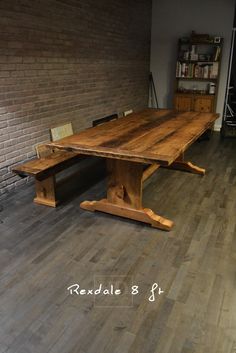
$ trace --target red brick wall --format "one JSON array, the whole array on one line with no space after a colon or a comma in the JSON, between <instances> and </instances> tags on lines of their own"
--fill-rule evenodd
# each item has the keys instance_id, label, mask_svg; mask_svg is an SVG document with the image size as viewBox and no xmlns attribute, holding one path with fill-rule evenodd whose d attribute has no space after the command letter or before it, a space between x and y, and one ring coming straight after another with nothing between
<instances>
[{"instance_id":1,"label":"red brick wall","mask_svg":"<svg viewBox=\"0 0 236 353\"><path fill-rule=\"evenodd\" d=\"M93 119L129 109L137 110L147 106L150 40L151 0L41 0L37 1L29 0L0 1L0 195L24 182L10 172L12 166L35 155L34 145L49 140L49 128L63 122L72 122L74 130L78 131L91 125Z\"/></svg>"}]
</instances>

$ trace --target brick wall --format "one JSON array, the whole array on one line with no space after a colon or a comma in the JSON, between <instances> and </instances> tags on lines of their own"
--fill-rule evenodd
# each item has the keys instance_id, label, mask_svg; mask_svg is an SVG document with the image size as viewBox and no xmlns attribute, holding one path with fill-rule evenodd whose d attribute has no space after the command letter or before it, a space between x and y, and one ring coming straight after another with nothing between
<instances>
[{"instance_id":1,"label":"brick wall","mask_svg":"<svg viewBox=\"0 0 236 353\"><path fill-rule=\"evenodd\" d=\"M93 119L116 112L132 109L137 110L147 106L150 39L151 0L42 0L36 1L28 0L0 1L0 195L25 182L10 172L13 165L33 157L35 154L34 145L49 140L49 128L61 123L71 121L76 132L91 125Z\"/></svg>"}]
</instances>

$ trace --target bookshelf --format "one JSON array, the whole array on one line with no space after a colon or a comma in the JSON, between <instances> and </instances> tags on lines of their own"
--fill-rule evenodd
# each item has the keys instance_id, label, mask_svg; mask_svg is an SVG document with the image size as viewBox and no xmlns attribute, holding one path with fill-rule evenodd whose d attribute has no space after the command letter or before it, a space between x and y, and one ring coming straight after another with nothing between
<instances>
[{"instance_id":1,"label":"bookshelf","mask_svg":"<svg viewBox=\"0 0 236 353\"><path fill-rule=\"evenodd\" d=\"M216 106L220 71L223 42L223 38L221 37L211 36L207 34L197 34L194 32L188 37L180 38L178 42L178 53L176 67L175 89L174 100L174 108L178 111L190 111L211 112L215 112Z\"/></svg>"}]
</instances>

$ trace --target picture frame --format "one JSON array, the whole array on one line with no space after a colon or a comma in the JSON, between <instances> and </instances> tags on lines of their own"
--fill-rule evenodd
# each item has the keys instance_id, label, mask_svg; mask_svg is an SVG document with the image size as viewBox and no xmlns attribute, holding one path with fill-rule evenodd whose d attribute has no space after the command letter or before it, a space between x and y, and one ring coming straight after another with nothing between
<instances>
[{"instance_id":1,"label":"picture frame","mask_svg":"<svg viewBox=\"0 0 236 353\"><path fill-rule=\"evenodd\" d=\"M214 43L218 44L221 43L221 37L214 37Z\"/></svg>"}]
</instances>

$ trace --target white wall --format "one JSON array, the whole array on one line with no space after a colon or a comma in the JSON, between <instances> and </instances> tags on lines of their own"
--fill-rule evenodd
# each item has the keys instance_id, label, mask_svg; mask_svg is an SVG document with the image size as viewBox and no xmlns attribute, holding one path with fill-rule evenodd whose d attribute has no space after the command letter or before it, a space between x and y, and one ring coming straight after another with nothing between
<instances>
[{"instance_id":1,"label":"white wall","mask_svg":"<svg viewBox=\"0 0 236 353\"><path fill-rule=\"evenodd\" d=\"M213 35L224 37L224 44L222 56L222 61L217 106L216 110L222 117L225 92L229 55L230 46L233 23L235 0L180 0L176 1L170 0L153 0L152 25L151 52L151 71L153 75L157 93L158 102L160 107L172 107L173 100L176 60L177 56L177 42L179 37L190 35L192 30L198 33L206 33ZM215 128L217 131L221 125L221 118L216 121Z\"/></svg>"}]
</instances>

